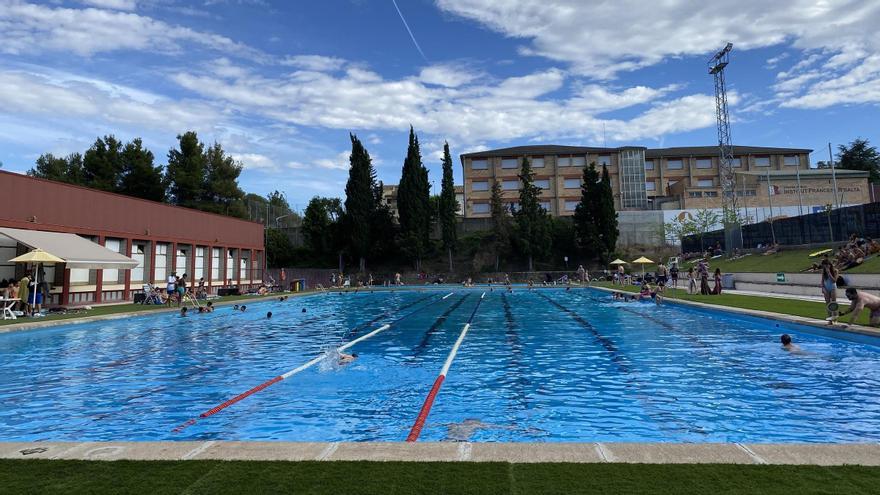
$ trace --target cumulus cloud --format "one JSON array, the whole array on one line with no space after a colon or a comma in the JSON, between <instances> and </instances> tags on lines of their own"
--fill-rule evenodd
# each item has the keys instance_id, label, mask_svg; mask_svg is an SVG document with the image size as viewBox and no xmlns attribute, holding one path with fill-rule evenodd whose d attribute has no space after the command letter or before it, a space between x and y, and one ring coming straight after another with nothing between
<instances>
[{"instance_id":1,"label":"cumulus cloud","mask_svg":"<svg viewBox=\"0 0 880 495\"><path fill-rule=\"evenodd\" d=\"M451 64L437 64L423 68L420 73L419 80L427 84L436 85L454 88L471 82L477 78L479 74L471 72L465 67Z\"/></svg>"},{"instance_id":2,"label":"cumulus cloud","mask_svg":"<svg viewBox=\"0 0 880 495\"><path fill-rule=\"evenodd\" d=\"M80 3L91 6L102 8L130 11L136 10L137 4L136 0L81 0Z\"/></svg>"},{"instance_id":3,"label":"cumulus cloud","mask_svg":"<svg viewBox=\"0 0 880 495\"><path fill-rule=\"evenodd\" d=\"M345 60L340 58L316 55L298 55L285 57L281 62L282 65L295 67L301 69L316 71L331 71L341 69L345 64Z\"/></svg>"},{"instance_id":4,"label":"cumulus cloud","mask_svg":"<svg viewBox=\"0 0 880 495\"><path fill-rule=\"evenodd\" d=\"M240 162L245 170L276 171L281 168L269 157L263 154L257 153L241 153L232 155L235 160Z\"/></svg>"},{"instance_id":5,"label":"cumulus cloud","mask_svg":"<svg viewBox=\"0 0 880 495\"><path fill-rule=\"evenodd\" d=\"M220 35L169 24L155 19L130 12L94 8L76 9L26 3L19 0L4 0L0 13L0 53L23 55L47 51L70 52L83 56L90 56L98 53L129 50L152 51L166 53L180 53L184 46L196 46L257 60L265 60L266 56L260 51Z\"/></svg>"}]
</instances>

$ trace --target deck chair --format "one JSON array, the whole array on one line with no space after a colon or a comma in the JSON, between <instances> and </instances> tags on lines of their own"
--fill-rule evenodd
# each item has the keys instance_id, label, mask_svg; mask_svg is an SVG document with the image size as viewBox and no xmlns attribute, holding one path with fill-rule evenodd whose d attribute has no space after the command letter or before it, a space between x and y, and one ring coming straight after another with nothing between
<instances>
[{"instance_id":1,"label":"deck chair","mask_svg":"<svg viewBox=\"0 0 880 495\"><path fill-rule=\"evenodd\" d=\"M142 289L145 295L145 300L141 303L145 305L150 304L155 304L159 305L163 304L160 294L156 288L151 284L147 283L143 285Z\"/></svg>"}]
</instances>

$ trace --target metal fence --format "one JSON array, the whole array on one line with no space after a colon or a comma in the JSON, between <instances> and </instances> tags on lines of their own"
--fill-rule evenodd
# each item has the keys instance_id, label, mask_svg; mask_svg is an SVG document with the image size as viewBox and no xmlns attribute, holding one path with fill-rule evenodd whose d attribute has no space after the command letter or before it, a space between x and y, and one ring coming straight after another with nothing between
<instances>
[{"instance_id":1,"label":"metal fence","mask_svg":"<svg viewBox=\"0 0 880 495\"><path fill-rule=\"evenodd\" d=\"M743 248L755 248L758 244L767 245L774 241L782 245L798 245L846 241L852 233L865 237L880 237L880 201L830 211L780 219L770 222L768 221L742 226ZM701 241L698 235L687 236L682 240L682 252L698 252L719 243L724 247L725 242L723 229L705 233Z\"/></svg>"}]
</instances>

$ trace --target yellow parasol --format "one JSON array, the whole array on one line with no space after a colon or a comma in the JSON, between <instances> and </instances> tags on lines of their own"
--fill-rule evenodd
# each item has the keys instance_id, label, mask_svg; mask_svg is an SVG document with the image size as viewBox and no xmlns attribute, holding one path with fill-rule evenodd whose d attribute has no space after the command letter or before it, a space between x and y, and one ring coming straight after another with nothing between
<instances>
[{"instance_id":1,"label":"yellow parasol","mask_svg":"<svg viewBox=\"0 0 880 495\"><path fill-rule=\"evenodd\" d=\"M633 261L632 263L642 265L642 276L644 279L645 272L645 268L643 267L647 264L651 264L655 263L655 262L643 256Z\"/></svg>"},{"instance_id":2,"label":"yellow parasol","mask_svg":"<svg viewBox=\"0 0 880 495\"><path fill-rule=\"evenodd\" d=\"M14 258L8 261L14 263L49 264L64 263L64 260L39 248L36 248L29 252ZM34 285L33 295L28 294L28 301L23 301L23 304L31 304L32 299L35 306L37 300L36 295L39 290L39 270L35 270Z\"/></svg>"}]
</instances>

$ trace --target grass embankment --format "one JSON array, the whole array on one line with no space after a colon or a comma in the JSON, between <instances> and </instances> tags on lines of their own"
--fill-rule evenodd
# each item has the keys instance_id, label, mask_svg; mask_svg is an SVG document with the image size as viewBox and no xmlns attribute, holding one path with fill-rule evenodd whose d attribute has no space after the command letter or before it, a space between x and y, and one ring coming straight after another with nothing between
<instances>
[{"instance_id":1,"label":"grass embankment","mask_svg":"<svg viewBox=\"0 0 880 495\"><path fill-rule=\"evenodd\" d=\"M686 289L667 289L663 295L668 299L678 299L722 306L771 312L823 320L827 316L825 303L787 298L754 296L737 294L723 293L719 295L711 295L687 294ZM637 292L639 287L630 285L623 287L617 286L607 282L597 282L592 285L631 292ZM856 323L867 325L870 320L867 309L860 316ZM848 301L842 298L842 292L838 291L840 296L838 300L843 308L848 306ZM848 322L849 314L843 317ZM710 282L710 286L715 285Z\"/></svg>"},{"instance_id":2,"label":"grass embankment","mask_svg":"<svg viewBox=\"0 0 880 495\"><path fill-rule=\"evenodd\" d=\"M380 494L464 493L471 494L595 494L602 493L775 494L874 494L880 483L880 468L855 466L824 467L811 466L589 464L557 464L378 462L134 461L99 462L89 461L2 460L0 464L0 476L5 493L125 493L150 494L207 493L213 494L238 493Z\"/></svg>"},{"instance_id":3,"label":"grass embankment","mask_svg":"<svg viewBox=\"0 0 880 495\"><path fill-rule=\"evenodd\" d=\"M63 314L52 314L39 318L20 317L16 319L0 320L0 326L25 323L76 319L81 318L119 314L141 312L147 313L170 308L164 305L148 305L128 303L122 304L93 306L91 310L81 310ZM258 301L294 293L284 292L261 296L244 295L234 296L228 296L212 299L214 305L242 300L253 301ZM170 309L179 310L176 305L172 305ZM307 294L315 291L308 291L295 294Z\"/></svg>"}]
</instances>

